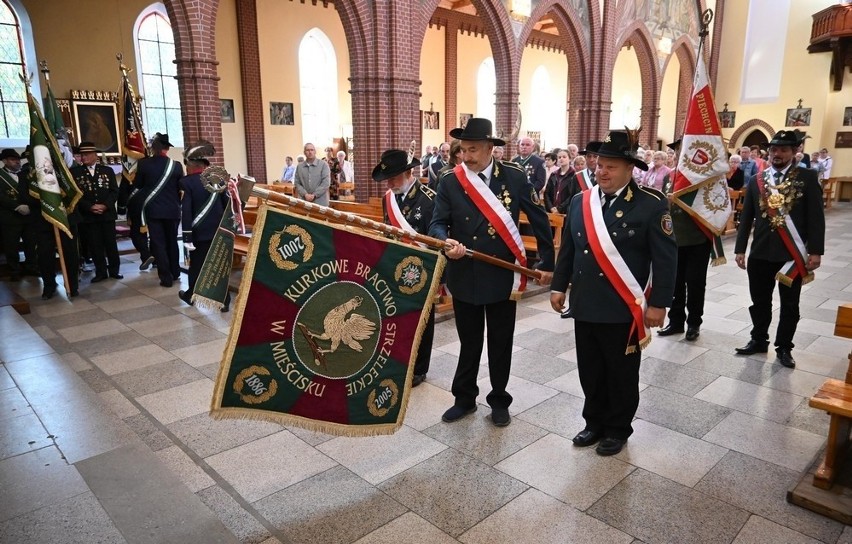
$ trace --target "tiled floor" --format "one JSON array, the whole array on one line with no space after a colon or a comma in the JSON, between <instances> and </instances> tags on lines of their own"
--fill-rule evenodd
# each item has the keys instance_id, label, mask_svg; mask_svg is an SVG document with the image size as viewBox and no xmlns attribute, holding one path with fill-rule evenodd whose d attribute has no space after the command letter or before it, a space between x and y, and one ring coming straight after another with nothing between
<instances>
[{"instance_id":1,"label":"tiled floor","mask_svg":"<svg viewBox=\"0 0 852 544\"><path fill-rule=\"evenodd\" d=\"M808 407L807 400L827 376L843 377L852 341L832 336L836 305L852 300L852 205L839 205L828 214L827 253L815 282L804 288L794 370L783 369L770 356L735 357L732 349L746 342L749 328L747 275L731 264L709 270L705 321L700 339L690 344L679 338L656 338L642 356L641 399L633 436L622 453L609 459L572 447L570 439L582 426L582 393L577 375L572 322L552 313L545 294L524 300L519 308L511 389L513 424L500 430L491 425L487 406L453 425L440 422L440 415L453 402L449 390L459 346L452 321L438 323L429 381L413 390L405 426L393 436L349 440L258 421L211 420L206 413L231 317L182 305L175 289L159 288L155 272L137 272L138 262L125 261L124 280L90 284L84 276L80 297L71 302L61 295L49 301L39 300L40 286L31 278L17 286L34 308L26 318L0 310L0 543L94 542L411 543L590 542L613 543L852 542L852 528L786 503L785 494L812 462L826 440L827 416ZM482 367L480 386L488 393L487 367Z\"/></svg>"}]
</instances>

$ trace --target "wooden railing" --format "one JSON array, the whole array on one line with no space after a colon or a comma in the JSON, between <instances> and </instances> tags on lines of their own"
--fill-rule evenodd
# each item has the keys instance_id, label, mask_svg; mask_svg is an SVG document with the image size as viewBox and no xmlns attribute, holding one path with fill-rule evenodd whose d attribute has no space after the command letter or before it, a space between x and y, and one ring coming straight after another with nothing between
<instances>
[{"instance_id":1,"label":"wooden railing","mask_svg":"<svg viewBox=\"0 0 852 544\"><path fill-rule=\"evenodd\" d=\"M813 15L813 19L809 50L810 53L830 50L830 40L843 37L852 37L852 5L833 5Z\"/></svg>"}]
</instances>

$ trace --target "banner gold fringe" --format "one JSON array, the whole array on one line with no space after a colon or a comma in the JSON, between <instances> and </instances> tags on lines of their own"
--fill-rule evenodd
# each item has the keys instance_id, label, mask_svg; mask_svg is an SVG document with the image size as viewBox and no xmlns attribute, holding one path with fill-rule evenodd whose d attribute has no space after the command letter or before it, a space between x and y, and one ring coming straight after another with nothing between
<instances>
[{"instance_id":1,"label":"banner gold fringe","mask_svg":"<svg viewBox=\"0 0 852 544\"><path fill-rule=\"evenodd\" d=\"M193 294L191 300L195 306L206 309L221 311L222 308L224 308L224 304L218 301L205 297Z\"/></svg>"}]
</instances>

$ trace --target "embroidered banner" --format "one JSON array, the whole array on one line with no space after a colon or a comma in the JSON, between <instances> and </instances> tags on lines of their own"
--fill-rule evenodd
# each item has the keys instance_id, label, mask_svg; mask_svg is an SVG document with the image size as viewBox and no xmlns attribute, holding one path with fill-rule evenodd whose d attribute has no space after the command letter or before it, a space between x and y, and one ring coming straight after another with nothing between
<instances>
[{"instance_id":1,"label":"embroidered banner","mask_svg":"<svg viewBox=\"0 0 852 544\"><path fill-rule=\"evenodd\" d=\"M417 350L446 259L436 252L355 231L263 205L255 225L230 334L216 382L211 408L211 416L262 419L338 435L363 436L394 433L403 422Z\"/></svg>"}]
</instances>

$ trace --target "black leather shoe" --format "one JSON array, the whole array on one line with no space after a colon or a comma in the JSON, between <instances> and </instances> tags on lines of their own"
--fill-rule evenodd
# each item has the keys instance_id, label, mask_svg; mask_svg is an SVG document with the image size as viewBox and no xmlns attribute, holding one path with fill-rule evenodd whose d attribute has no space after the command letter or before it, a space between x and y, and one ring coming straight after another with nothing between
<instances>
[{"instance_id":1,"label":"black leather shoe","mask_svg":"<svg viewBox=\"0 0 852 544\"><path fill-rule=\"evenodd\" d=\"M570 307L569 307L561 313L561 317L562 319L566 319L573 318L573 313Z\"/></svg>"},{"instance_id":2,"label":"black leather shoe","mask_svg":"<svg viewBox=\"0 0 852 544\"><path fill-rule=\"evenodd\" d=\"M56 291L56 286L51 286L53 287L45 287L41 296L42 300L47 300L51 298L55 295Z\"/></svg>"},{"instance_id":3,"label":"black leather shoe","mask_svg":"<svg viewBox=\"0 0 852 544\"><path fill-rule=\"evenodd\" d=\"M619 453L623 448L627 440L612 438L607 437L603 439L598 445L595 450L598 455L605 456L610 456Z\"/></svg>"},{"instance_id":4,"label":"black leather shoe","mask_svg":"<svg viewBox=\"0 0 852 544\"><path fill-rule=\"evenodd\" d=\"M225 313L229 312L229 305L224 305L220 310L221 313Z\"/></svg>"},{"instance_id":5,"label":"black leather shoe","mask_svg":"<svg viewBox=\"0 0 852 544\"><path fill-rule=\"evenodd\" d=\"M462 407L453 405L454 406L447 410L442 416L442 420L445 422L453 422L458 420L470 414L475 412L477 410L477 406L475 404L473 407L467 408Z\"/></svg>"},{"instance_id":6,"label":"black leather shoe","mask_svg":"<svg viewBox=\"0 0 852 544\"><path fill-rule=\"evenodd\" d=\"M143 261L139 266L139 270L142 271L148 270L154 262L154 257L150 256L144 260Z\"/></svg>"},{"instance_id":7,"label":"black leather shoe","mask_svg":"<svg viewBox=\"0 0 852 544\"><path fill-rule=\"evenodd\" d=\"M97 283L105 280L109 277L105 275L96 275L90 280L92 284L93 283Z\"/></svg>"},{"instance_id":8,"label":"black leather shoe","mask_svg":"<svg viewBox=\"0 0 852 544\"><path fill-rule=\"evenodd\" d=\"M119 280L124 279L124 276L121 274L117 273L115 274L110 274L109 277Z\"/></svg>"},{"instance_id":9,"label":"black leather shoe","mask_svg":"<svg viewBox=\"0 0 852 544\"><path fill-rule=\"evenodd\" d=\"M511 417L507 408L492 408L491 419L493 424L498 427L505 427L509 425L511 421Z\"/></svg>"},{"instance_id":10,"label":"black leather shoe","mask_svg":"<svg viewBox=\"0 0 852 544\"><path fill-rule=\"evenodd\" d=\"M412 379L412 387L416 387L424 382L426 378L426 374L415 374Z\"/></svg>"},{"instance_id":11,"label":"black leather shoe","mask_svg":"<svg viewBox=\"0 0 852 544\"><path fill-rule=\"evenodd\" d=\"M789 349L776 349L777 358L778 362L783 366L787 368L795 368L795 362Z\"/></svg>"},{"instance_id":12,"label":"black leather shoe","mask_svg":"<svg viewBox=\"0 0 852 544\"><path fill-rule=\"evenodd\" d=\"M72 297L76 297L80 294L79 293L77 289L72 289L69 294L69 297L74 298Z\"/></svg>"},{"instance_id":13,"label":"black leather shoe","mask_svg":"<svg viewBox=\"0 0 852 544\"><path fill-rule=\"evenodd\" d=\"M695 341L700 336L700 332L699 328L695 327L696 328L689 327L691 328L688 328L685 335L685 339L688 341Z\"/></svg>"},{"instance_id":14,"label":"black leather shoe","mask_svg":"<svg viewBox=\"0 0 852 544\"><path fill-rule=\"evenodd\" d=\"M160 286L169 288L173 286L173 282L172 281L168 281L162 280L159 282Z\"/></svg>"},{"instance_id":15,"label":"black leather shoe","mask_svg":"<svg viewBox=\"0 0 852 544\"><path fill-rule=\"evenodd\" d=\"M182 301L191 306L194 306L194 304L191 300L191 295L189 295L186 291L182 290L180 290L178 294L178 296Z\"/></svg>"},{"instance_id":16,"label":"black leather shoe","mask_svg":"<svg viewBox=\"0 0 852 544\"><path fill-rule=\"evenodd\" d=\"M666 327L664 327L657 331L658 336L662 337L667 336L678 334L682 334L684 331L683 325L677 326L670 322Z\"/></svg>"},{"instance_id":17,"label":"black leather shoe","mask_svg":"<svg viewBox=\"0 0 852 544\"><path fill-rule=\"evenodd\" d=\"M768 349L768 343L762 343L752 339L743 347L739 348L735 348L736 353L740 355L749 355L757 353L767 353Z\"/></svg>"},{"instance_id":18,"label":"black leather shoe","mask_svg":"<svg viewBox=\"0 0 852 544\"><path fill-rule=\"evenodd\" d=\"M573 444L578 447L587 447L592 445L598 442L602 437L602 433L595 432L590 430L583 430L576 435L572 440Z\"/></svg>"}]
</instances>

